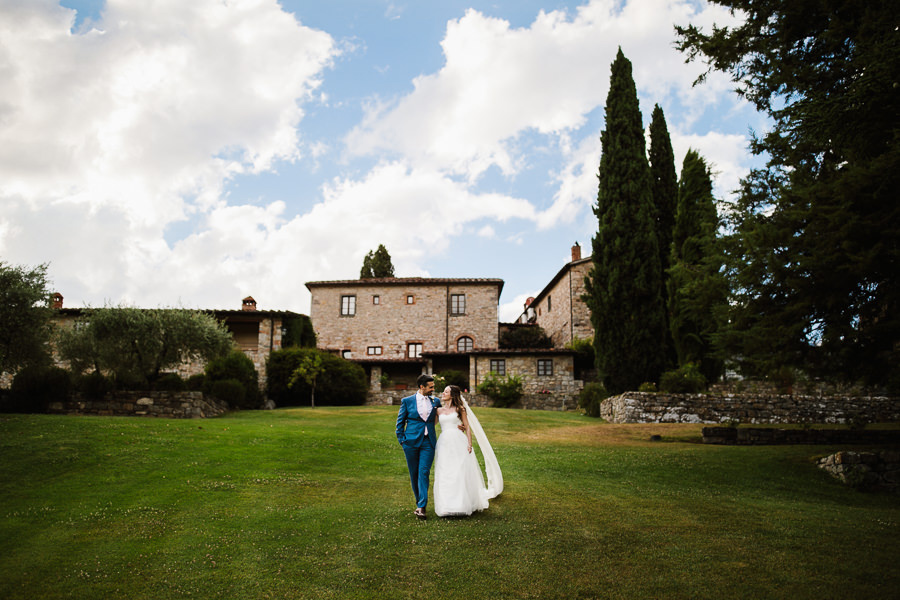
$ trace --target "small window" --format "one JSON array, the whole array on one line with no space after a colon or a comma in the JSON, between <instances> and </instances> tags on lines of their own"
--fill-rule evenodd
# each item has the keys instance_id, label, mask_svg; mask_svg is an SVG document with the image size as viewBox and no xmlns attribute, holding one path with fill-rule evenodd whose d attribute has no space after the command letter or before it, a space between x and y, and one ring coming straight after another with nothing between
<instances>
[{"instance_id":1,"label":"small window","mask_svg":"<svg viewBox=\"0 0 900 600\"><path fill-rule=\"evenodd\" d=\"M352 295L345 295L341 297L341 316L351 316L355 315L356 311L356 296Z\"/></svg>"},{"instance_id":2,"label":"small window","mask_svg":"<svg viewBox=\"0 0 900 600\"><path fill-rule=\"evenodd\" d=\"M473 342L472 337L464 336L459 338L457 342L457 351L464 352L473 350Z\"/></svg>"},{"instance_id":3,"label":"small window","mask_svg":"<svg viewBox=\"0 0 900 600\"><path fill-rule=\"evenodd\" d=\"M505 359L490 359L490 372L495 373L501 376L506 376L506 370Z\"/></svg>"},{"instance_id":4,"label":"small window","mask_svg":"<svg viewBox=\"0 0 900 600\"><path fill-rule=\"evenodd\" d=\"M415 304L415 296L409 293L406 297L406 304L409 305Z\"/></svg>"},{"instance_id":5,"label":"small window","mask_svg":"<svg viewBox=\"0 0 900 600\"><path fill-rule=\"evenodd\" d=\"M537 364L537 374L540 376L549 376L553 375L553 363L552 359L538 359Z\"/></svg>"},{"instance_id":6,"label":"small window","mask_svg":"<svg viewBox=\"0 0 900 600\"><path fill-rule=\"evenodd\" d=\"M380 346L369 346L367 349L367 355L382 355L382 347Z\"/></svg>"},{"instance_id":7,"label":"small window","mask_svg":"<svg viewBox=\"0 0 900 600\"><path fill-rule=\"evenodd\" d=\"M343 350L341 354L343 358L348 359L352 358L352 351L348 349L349 350Z\"/></svg>"},{"instance_id":8,"label":"small window","mask_svg":"<svg viewBox=\"0 0 900 600\"><path fill-rule=\"evenodd\" d=\"M452 294L450 297L450 315L464 315L466 311L466 296L463 294Z\"/></svg>"},{"instance_id":9,"label":"small window","mask_svg":"<svg viewBox=\"0 0 900 600\"><path fill-rule=\"evenodd\" d=\"M378 295L373 295L373 304L375 305L379 305L380 303L380 296Z\"/></svg>"},{"instance_id":10,"label":"small window","mask_svg":"<svg viewBox=\"0 0 900 600\"><path fill-rule=\"evenodd\" d=\"M548 312L551 312L552 308L552 296L549 296L548 294L547 304Z\"/></svg>"},{"instance_id":11,"label":"small window","mask_svg":"<svg viewBox=\"0 0 900 600\"><path fill-rule=\"evenodd\" d=\"M423 343L409 343L408 346L408 358L420 358L423 350Z\"/></svg>"}]
</instances>

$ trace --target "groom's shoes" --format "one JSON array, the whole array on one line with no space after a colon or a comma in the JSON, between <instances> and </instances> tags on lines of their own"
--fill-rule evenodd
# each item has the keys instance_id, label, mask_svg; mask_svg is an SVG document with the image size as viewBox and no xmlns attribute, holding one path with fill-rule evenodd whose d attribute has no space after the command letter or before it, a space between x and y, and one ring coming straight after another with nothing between
<instances>
[{"instance_id":1,"label":"groom's shoes","mask_svg":"<svg viewBox=\"0 0 900 600\"><path fill-rule=\"evenodd\" d=\"M417 508L414 512L415 515L418 519L423 520L427 519L427 516L424 509L420 508Z\"/></svg>"}]
</instances>

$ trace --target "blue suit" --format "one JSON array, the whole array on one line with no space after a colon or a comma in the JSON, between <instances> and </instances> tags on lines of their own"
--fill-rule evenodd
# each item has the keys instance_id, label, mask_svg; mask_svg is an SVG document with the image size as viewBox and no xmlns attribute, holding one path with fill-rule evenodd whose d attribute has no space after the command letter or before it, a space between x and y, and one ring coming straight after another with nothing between
<instances>
[{"instance_id":1,"label":"blue suit","mask_svg":"<svg viewBox=\"0 0 900 600\"><path fill-rule=\"evenodd\" d=\"M417 410L416 394L402 399L398 415L396 427L396 434L405 454L410 475L412 488L416 501L416 507L425 509L427 502L430 471L434 459L435 447L437 436L435 428L437 412L440 402L437 398L429 397L431 404L431 410L424 421Z\"/></svg>"}]
</instances>

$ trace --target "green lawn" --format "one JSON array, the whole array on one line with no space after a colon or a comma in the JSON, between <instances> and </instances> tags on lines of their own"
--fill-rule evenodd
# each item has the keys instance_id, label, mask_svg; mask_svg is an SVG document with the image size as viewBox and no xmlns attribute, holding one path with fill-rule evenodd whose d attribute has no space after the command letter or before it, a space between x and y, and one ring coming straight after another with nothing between
<instances>
[{"instance_id":1,"label":"green lawn","mask_svg":"<svg viewBox=\"0 0 900 600\"><path fill-rule=\"evenodd\" d=\"M896 598L900 587L900 497L847 489L813 466L813 460L839 448L802 446L728 447L698 444L701 425L609 425L572 413L484 409L478 412L503 469L506 489L487 511L466 519L416 521L403 454L393 435L396 407L359 407L244 412L209 420L0 415L0 599L98 598L153 599L170 598L712 598ZM662 434L663 442L649 442L650 434Z\"/></svg>"}]
</instances>

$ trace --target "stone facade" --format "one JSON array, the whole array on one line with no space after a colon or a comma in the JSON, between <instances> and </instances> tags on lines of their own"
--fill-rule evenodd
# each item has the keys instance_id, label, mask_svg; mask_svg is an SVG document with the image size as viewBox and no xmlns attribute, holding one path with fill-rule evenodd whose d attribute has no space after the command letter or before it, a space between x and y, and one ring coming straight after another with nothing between
<instances>
[{"instance_id":1,"label":"stone facade","mask_svg":"<svg viewBox=\"0 0 900 600\"><path fill-rule=\"evenodd\" d=\"M554 347L566 347L575 339L593 338L593 328L590 318L590 311L581 298L585 291L585 279L592 266L591 258L581 258L580 246L576 244L572 249L572 261L566 264L535 298L529 302L518 321L522 323L533 323L539 325L552 340Z\"/></svg>"},{"instance_id":2,"label":"stone facade","mask_svg":"<svg viewBox=\"0 0 900 600\"><path fill-rule=\"evenodd\" d=\"M499 350L491 352L476 352L471 355L469 377L470 387L475 388L487 378L491 372L492 361L502 360L504 368L503 374L507 376L514 375L523 378L523 386L525 394L578 394L584 383L574 379L574 354L565 350ZM539 375L538 361L550 361L544 363L544 371ZM549 374L546 370L548 363L550 368Z\"/></svg>"},{"instance_id":3,"label":"stone facade","mask_svg":"<svg viewBox=\"0 0 900 600\"><path fill-rule=\"evenodd\" d=\"M379 278L358 280L310 282L306 284L312 295L310 314L320 349L334 351L353 359L410 359L410 344L421 344L413 347L413 352L456 352L461 338L470 338L474 349L490 349L498 347L498 305L503 283L500 279ZM460 307L459 297L463 299L464 308ZM457 296L455 306L452 296Z\"/></svg>"},{"instance_id":4,"label":"stone facade","mask_svg":"<svg viewBox=\"0 0 900 600\"><path fill-rule=\"evenodd\" d=\"M725 423L729 422L752 423L826 423L841 424L859 420L863 422L900 422L900 399L887 397L804 396L765 394L679 394L628 392L604 400L601 404L601 418L614 423Z\"/></svg>"},{"instance_id":5,"label":"stone facade","mask_svg":"<svg viewBox=\"0 0 900 600\"><path fill-rule=\"evenodd\" d=\"M218 416L226 412L228 408L226 404L216 399L204 396L202 392L191 391L179 392L169 391L137 392L121 391L108 394L103 399L95 400L86 398L81 394L76 393L68 401L51 403L48 412L54 414L109 416L149 416L169 418L206 418Z\"/></svg>"},{"instance_id":6,"label":"stone facade","mask_svg":"<svg viewBox=\"0 0 900 600\"><path fill-rule=\"evenodd\" d=\"M562 411L577 409L577 394L553 394L532 393L524 394L521 401L508 408L516 409ZM384 391L380 392L370 391L367 397L366 405L389 405L398 406L402 398L413 394L414 390L405 390L403 391ZM490 398L482 394L470 393L465 395L467 402L474 407L492 407L493 403Z\"/></svg>"}]
</instances>

